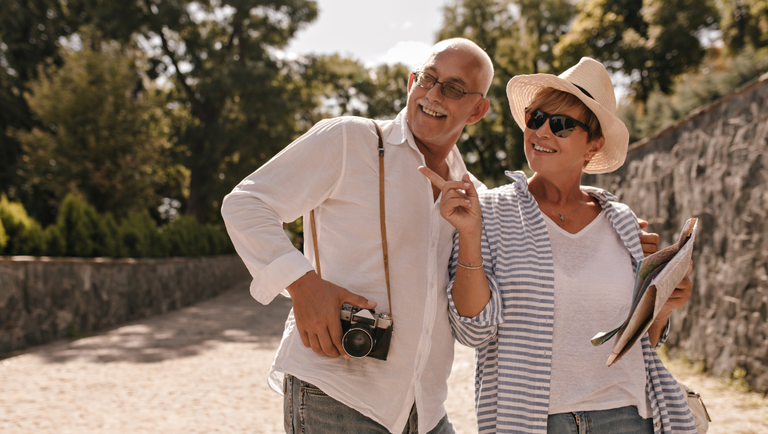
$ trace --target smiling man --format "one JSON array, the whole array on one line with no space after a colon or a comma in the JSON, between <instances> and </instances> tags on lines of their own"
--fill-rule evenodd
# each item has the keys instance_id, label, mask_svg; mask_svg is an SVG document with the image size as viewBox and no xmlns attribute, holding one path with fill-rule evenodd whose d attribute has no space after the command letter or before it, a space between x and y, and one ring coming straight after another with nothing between
<instances>
[{"instance_id":1,"label":"smiling man","mask_svg":"<svg viewBox=\"0 0 768 434\"><path fill-rule=\"evenodd\" d=\"M447 314L447 264L451 252L453 228L439 215L439 192L416 169L425 165L446 179L461 179L467 170L455 145L465 125L480 121L490 106L485 97L494 75L491 60L485 52L466 38L440 41L418 71L410 74L407 106L394 120L378 122L383 136L383 175L386 243L381 239L379 140L373 120L346 116L322 121L247 178L224 199L222 213L234 245L252 274L251 295L265 305L284 290L292 297L293 308L268 379L272 389L284 394L285 432L454 433L443 406L453 358L454 342ZM388 353L383 357L349 357L343 346L340 311L344 303L391 315L392 333ZM282 229L282 223L294 220L304 215L305 241L304 255L293 247Z\"/></svg>"}]
</instances>

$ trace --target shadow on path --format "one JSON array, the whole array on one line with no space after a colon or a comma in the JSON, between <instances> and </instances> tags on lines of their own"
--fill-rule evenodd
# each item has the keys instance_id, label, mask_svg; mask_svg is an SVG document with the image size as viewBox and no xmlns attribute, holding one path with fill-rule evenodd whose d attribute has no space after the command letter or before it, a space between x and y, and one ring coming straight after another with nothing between
<instances>
[{"instance_id":1,"label":"shadow on path","mask_svg":"<svg viewBox=\"0 0 768 434\"><path fill-rule=\"evenodd\" d=\"M21 354L33 354L50 363L63 363L76 358L82 358L92 362L111 363L117 362L140 363L154 363L176 358L189 357L212 350L220 343L241 343L259 348L277 348L283 332L285 320L291 308L291 300L282 296L276 297L271 304L264 306L254 300L249 293L249 283L245 282L234 287L213 299L161 315L125 324L92 336L72 341L58 341L21 352Z\"/></svg>"}]
</instances>

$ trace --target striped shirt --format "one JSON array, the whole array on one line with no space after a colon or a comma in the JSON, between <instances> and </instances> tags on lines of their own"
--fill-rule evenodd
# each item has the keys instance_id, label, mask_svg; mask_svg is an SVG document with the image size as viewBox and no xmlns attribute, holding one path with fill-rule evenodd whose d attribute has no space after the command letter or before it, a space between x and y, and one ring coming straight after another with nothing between
<instances>
[{"instance_id":1,"label":"striped shirt","mask_svg":"<svg viewBox=\"0 0 768 434\"><path fill-rule=\"evenodd\" d=\"M462 344L476 349L475 402L479 433L547 433L554 312L554 263L546 224L534 198L529 192L525 175L521 172L506 172L514 183L480 193L484 228L482 241L483 259L492 295L484 311L472 318L461 317L456 309L451 292L457 264L457 249L455 244L450 273L451 281L448 288L450 318L455 337ZM662 364L646 333L641 340L646 371L646 392L652 409L655 433L697 433L696 427L684 396L673 377ZM591 187L581 189L597 200L630 253L634 270L643 256L636 217L626 205L616 202L617 198L603 190Z\"/></svg>"}]
</instances>

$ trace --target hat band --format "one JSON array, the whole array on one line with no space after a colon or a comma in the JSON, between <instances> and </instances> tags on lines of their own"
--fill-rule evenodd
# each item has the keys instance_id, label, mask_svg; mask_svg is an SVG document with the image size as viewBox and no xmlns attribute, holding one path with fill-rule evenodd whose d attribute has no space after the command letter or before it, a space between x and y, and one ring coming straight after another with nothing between
<instances>
[{"instance_id":1,"label":"hat band","mask_svg":"<svg viewBox=\"0 0 768 434\"><path fill-rule=\"evenodd\" d=\"M583 93L590 98L594 100L594 97L582 87L574 83L571 83L576 87Z\"/></svg>"}]
</instances>

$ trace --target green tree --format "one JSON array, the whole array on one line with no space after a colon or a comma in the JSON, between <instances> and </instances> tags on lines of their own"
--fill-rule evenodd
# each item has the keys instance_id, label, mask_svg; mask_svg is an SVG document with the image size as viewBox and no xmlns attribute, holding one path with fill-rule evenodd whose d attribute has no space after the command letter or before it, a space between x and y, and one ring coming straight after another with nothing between
<instances>
[{"instance_id":1,"label":"green tree","mask_svg":"<svg viewBox=\"0 0 768 434\"><path fill-rule=\"evenodd\" d=\"M139 73L136 64L142 60L133 50L125 50L116 43L100 43L97 51L85 45L80 51L69 51L64 65L59 67L52 63L42 67L38 78L30 82L26 100L42 126L29 130L11 130L24 149L22 172L35 191L48 193L57 205L68 192L78 191L101 212L111 211L122 217L129 211L157 207L164 194L180 193L184 178L184 170L173 164L171 156L173 112L166 108L165 95L150 85Z\"/></svg>"},{"instance_id":2,"label":"green tree","mask_svg":"<svg viewBox=\"0 0 768 434\"><path fill-rule=\"evenodd\" d=\"M393 118L407 104L407 85L410 72L406 66L401 64L389 65L381 65L375 68L369 69L355 59L335 54L331 55L310 56L294 64L295 84L293 91L300 95L297 99L302 101L302 109L299 115L301 122L299 126L300 130L306 130L323 118L346 115L376 118Z\"/></svg>"},{"instance_id":3,"label":"green tree","mask_svg":"<svg viewBox=\"0 0 768 434\"><path fill-rule=\"evenodd\" d=\"M365 86L361 91L366 97L365 101L367 109L367 116L375 119L384 118L393 118L407 105L407 87L409 76L411 71L403 64L388 65L383 64L370 71L371 77L370 84Z\"/></svg>"},{"instance_id":4,"label":"green tree","mask_svg":"<svg viewBox=\"0 0 768 434\"><path fill-rule=\"evenodd\" d=\"M568 28L568 23L573 13L573 6L566 0L529 1L457 0L444 9L444 25L437 38L464 37L475 42L490 55L494 65L495 76L487 97L491 104L488 114L478 123L466 127L465 132L458 144L470 171L491 187L505 182L504 170L524 168L525 159L521 132L511 115L505 89L509 79L515 75L542 72L555 73L553 49L559 38Z\"/></svg>"},{"instance_id":5,"label":"green tree","mask_svg":"<svg viewBox=\"0 0 768 434\"><path fill-rule=\"evenodd\" d=\"M723 41L733 52L738 53L748 46L757 49L768 45L768 0L733 0L718 2L721 14L720 25Z\"/></svg>"},{"instance_id":6,"label":"green tree","mask_svg":"<svg viewBox=\"0 0 768 434\"><path fill-rule=\"evenodd\" d=\"M5 0L0 3L0 192L5 193L13 200L21 200L33 215L43 215L56 213L48 204L46 195L32 190L18 171L22 155L21 144L13 137L8 134L9 128L27 130L39 125L34 118L23 95L28 91L27 84L37 76L38 66L48 61L57 65L62 65L62 59L59 53L59 40L73 35L82 20L83 9L80 0L63 1L57 0Z\"/></svg>"},{"instance_id":7,"label":"green tree","mask_svg":"<svg viewBox=\"0 0 768 434\"><path fill-rule=\"evenodd\" d=\"M676 79L671 93L667 95L657 90L651 93L646 104L646 109L644 113L639 110L636 103L627 100L618 107L617 114L626 124L630 133L630 141L637 141L666 127L698 108L717 99L768 70L768 50L764 48L758 52L748 46L736 57L722 55L724 50L712 49L698 71L684 74Z\"/></svg>"},{"instance_id":8,"label":"green tree","mask_svg":"<svg viewBox=\"0 0 768 434\"><path fill-rule=\"evenodd\" d=\"M558 68L563 68L574 64L583 56L591 56L603 62L609 70L622 72L632 79L631 88L637 101L646 102L653 90L657 89L666 94L671 92L674 79L684 73L695 69L703 61L706 51L699 36L701 32L716 27L719 13L712 0L589 0L578 4L578 13L568 32L555 47Z\"/></svg>"},{"instance_id":9,"label":"green tree","mask_svg":"<svg viewBox=\"0 0 768 434\"><path fill-rule=\"evenodd\" d=\"M297 135L296 120L297 103L291 97L290 89L293 84L285 62L272 55L273 49L284 47L297 30L316 18L316 2L305 0L237 0L179 1L141 0L133 2L98 2L101 7L93 9L94 21L106 36L126 41L135 39L149 56L149 74L151 78L163 76L175 87L172 94L179 104L189 109L191 120L180 128L179 146L190 175L186 211L202 222L212 221L218 218L219 199L249 172L243 170L258 167Z\"/></svg>"}]
</instances>

